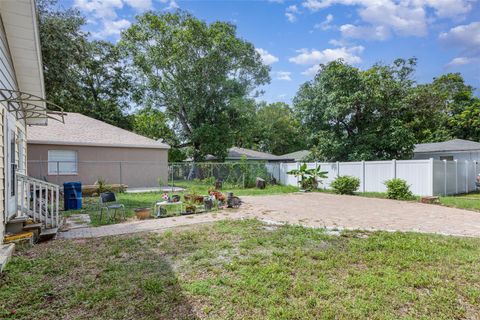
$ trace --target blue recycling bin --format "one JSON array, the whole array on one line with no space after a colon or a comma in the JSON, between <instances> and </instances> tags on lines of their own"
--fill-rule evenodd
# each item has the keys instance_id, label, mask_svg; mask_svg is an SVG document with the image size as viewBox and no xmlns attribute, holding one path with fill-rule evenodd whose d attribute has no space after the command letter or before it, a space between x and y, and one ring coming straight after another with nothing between
<instances>
[{"instance_id":1,"label":"blue recycling bin","mask_svg":"<svg viewBox=\"0 0 480 320\"><path fill-rule=\"evenodd\" d=\"M64 210L77 210L82 208L82 187L81 182L66 182L63 184L64 192Z\"/></svg>"}]
</instances>

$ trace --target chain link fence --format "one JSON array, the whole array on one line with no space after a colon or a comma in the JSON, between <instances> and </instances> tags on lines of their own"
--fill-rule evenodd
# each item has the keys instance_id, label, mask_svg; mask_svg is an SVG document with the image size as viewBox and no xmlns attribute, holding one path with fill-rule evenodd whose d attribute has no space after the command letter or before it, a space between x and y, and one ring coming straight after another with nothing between
<instances>
[{"instance_id":1,"label":"chain link fence","mask_svg":"<svg viewBox=\"0 0 480 320\"><path fill-rule=\"evenodd\" d=\"M65 182L80 181L84 185L92 185L101 179L110 184L126 184L130 188L151 188L183 186L194 183L214 186L216 181L220 181L226 187L245 188L254 187L257 177L264 179L267 183L272 184L280 183L282 175L281 163L267 162L252 162L248 161L216 163L194 163L190 162L178 163L165 163L144 161L48 161L28 160L28 176L36 178L60 185Z\"/></svg>"},{"instance_id":2,"label":"chain link fence","mask_svg":"<svg viewBox=\"0 0 480 320\"><path fill-rule=\"evenodd\" d=\"M258 162L233 162L215 163L171 163L169 166L169 185L174 186L181 186L187 183L199 183L213 186L217 181L222 183L222 186L236 188L249 188L255 186L257 177L265 180L270 184L278 184L280 175L280 163Z\"/></svg>"}]
</instances>

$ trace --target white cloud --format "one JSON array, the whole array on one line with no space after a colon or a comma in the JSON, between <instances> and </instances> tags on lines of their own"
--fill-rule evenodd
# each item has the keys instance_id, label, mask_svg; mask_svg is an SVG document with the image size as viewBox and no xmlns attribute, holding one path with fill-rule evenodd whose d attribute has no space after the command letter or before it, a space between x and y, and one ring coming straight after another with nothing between
<instances>
[{"instance_id":1,"label":"white cloud","mask_svg":"<svg viewBox=\"0 0 480 320\"><path fill-rule=\"evenodd\" d=\"M125 3L131 7L139 11L145 11L151 9L152 9L152 0L124 0Z\"/></svg>"},{"instance_id":2,"label":"white cloud","mask_svg":"<svg viewBox=\"0 0 480 320\"><path fill-rule=\"evenodd\" d=\"M330 41L329 39L329 44L331 44L331 45L340 47L347 46L347 42L343 39L337 40L339 39L331 39Z\"/></svg>"},{"instance_id":3,"label":"white cloud","mask_svg":"<svg viewBox=\"0 0 480 320\"><path fill-rule=\"evenodd\" d=\"M469 24L456 26L447 31L440 34L439 39L442 43L450 48L457 49L457 51L461 52L462 56L455 58L446 65L449 67L459 66L463 65L470 64L480 61L480 20Z\"/></svg>"},{"instance_id":4,"label":"white cloud","mask_svg":"<svg viewBox=\"0 0 480 320\"><path fill-rule=\"evenodd\" d=\"M425 3L430 7L434 8L435 12L438 17L447 18L453 18L462 17L472 9L471 1L457 0L426 0Z\"/></svg>"},{"instance_id":5,"label":"white cloud","mask_svg":"<svg viewBox=\"0 0 480 320\"><path fill-rule=\"evenodd\" d=\"M290 5L290 6L286 8L285 16L286 16L289 22L295 22L297 19L297 15L301 13L296 5Z\"/></svg>"},{"instance_id":6,"label":"white cloud","mask_svg":"<svg viewBox=\"0 0 480 320\"><path fill-rule=\"evenodd\" d=\"M96 32L92 33L92 37L103 39L112 36L118 36L121 32L123 30L127 28L131 25L130 21L123 19L114 21L110 20L105 20L103 23L103 28L100 32Z\"/></svg>"},{"instance_id":7,"label":"white cloud","mask_svg":"<svg viewBox=\"0 0 480 320\"><path fill-rule=\"evenodd\" d=\"M311 67L301 73L308 76L314 75L318 70L319 64L323 64L339 59L343 59L346 63L353 64L357 64L362 61L359 55L364 51L364 46L353 46L351 47L342 47L331 49L331 48L320 51L315 49L310 50L306 49L301 49L296 52L300 53L296 56L289 59L290 62L301 65L310 65Z\"/></svg>"},{"instance_id":8,"label":"white cloud","mask_svg":"<svg viewBox=\"0 0 480 320\"><path fill-rule=\"evenodd\" d=\"M302 2L302 6L307 9L314 12L335 5L355 6L359 7L358 14L363 22L356 26L350 25L350 36L355 38L385 40L393 33L404 36L425 36L428 32L428 24L435 20L427 16L427 10L433 10L437 18L454 18L456 19L464 17L472 8L470 0L306 0ZM369 31L373 32L374 36L370 35Z\"/></svg>"},{"instance_id":9,"label":"white cloud","mask_svg":"<svg viewBox=\"0 0 480 320\"><path fill-rule=\"evenodd\" d=\"M81 10L94 15L95 17L105 19L112 19L117 18L116 9L121 9L124 4L122 0L75 0L74 6Z\"/></svg>"},{"instance_id":10,"label":"white cloud","mask_svg":"<svg viewBox=\"0 0 480 320\"><path fill-rule=\"evenodd\" d=\"M465 65L473 63L478 61L479 59L467 57L457 57L453 59L447 64L447 67L453 67Z\"/></svg>"},{"instance_id":11,"label":"white cloud","mask_svg":"<svg viewBox=\"0 0 480 320\"><path fill-rule=\"evenodd\" d=\"M274 73L275 75L275 79L278 80L287 81L291 81L291 72L285 71L278 71Z\"/></svg>"},{"instance_id":12,"label":"white cloud","mask_svg":"<svg viewBox=\"0 0 480 320\"><path fill-rule=\"evenodd\" d=\"M275 56L269 53L268 51L261 48L256 48L255 50L259 53L264 64L269 65L279 61L279 59Z\"/></svg>"},{"instance_id":13,"label":"white cloud","mask_svg":"<svg viewBox=\"0 0 480 320\"><path fill-rule=\"evenodd\" d=\"M332 28L331 23L334 19L333 15L332 14L328 14L323 22L314 25L314 28L318 29L327 30L331 29Z\"/></svg>"},{"instance_id":14,"label":"white cloud","mask_svg":"<svg viewBox=\"0 0 480 320\"><path fill-rule=\"evenodd\" d=\"M480 21L476 21L466 25L460 25L450 29L448 32L444 32L439 35L440 41L447 45L451 46L455 46L462 50L464 50L473 53L480 53Z\"/></svg>"},{"instance_id":15,"label":"white cloud","mask_svg":"<svg viewBox=\"0 0 480 320\"><path fill-rule=\"evenodd\" d=\"M317 11L324 8L331 6L333 3L333 1L325 0L308 0L304 2L301 5L308 9L312 11Z\"/></svg>"},{"instance_id":16,"label":"white cloud","mask_svg":"<svg viewBox=\"0 0 480 320\"><path fill-rule=\"evenodd\" d=\"M375 26L377 27L369 26L355 26L350 24L346 24L339 27L343 37L348 38L376 40L385 40L389 38L390 34L389 29L383 26Z\"/></svg>"},{"instance_id":17,"label":"white cloud","mask_svg":"<svg viewBox=\"0 0 480 320\"><path fill-rule=\"evenodd\" d=\"M175 0L170 0L169 5L163 10L175 10L179 8L179 6Z\"/></svg>"}]
</instances>

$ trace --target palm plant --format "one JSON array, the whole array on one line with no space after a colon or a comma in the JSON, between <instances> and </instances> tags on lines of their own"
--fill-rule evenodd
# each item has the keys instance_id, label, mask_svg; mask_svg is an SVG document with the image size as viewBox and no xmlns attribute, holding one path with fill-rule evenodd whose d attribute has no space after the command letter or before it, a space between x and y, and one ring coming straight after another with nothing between
<instances>
[{"instance_id":1,"label":"palm plant","mask_svg":"<svg viewBox=\"0 0 480 320\"><path fill-rule=\"evenodd\" d=\"M315 168L308 169L306 162L304 163L297 169L293 169L286 174L293 175L299 179L299 183L302 190L310 191L316 189L321 181L320 179L326 179L328 171L321 171L321 166L319 165Z\"/></svg>"}]
</instances>

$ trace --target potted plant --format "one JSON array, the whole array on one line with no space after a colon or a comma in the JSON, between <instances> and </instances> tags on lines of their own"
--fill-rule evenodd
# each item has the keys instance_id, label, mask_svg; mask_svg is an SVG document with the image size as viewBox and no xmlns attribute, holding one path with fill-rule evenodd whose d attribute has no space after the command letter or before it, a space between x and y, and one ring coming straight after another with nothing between
<instances>
[{"instance_id":1,"label":"potted plant","mask_svg":"<svg viewBox=\"0 0 480 320\"><path fill-rule=\"evenodd\" d=\"M195 214L196 210L196 206L193 204L188 204L186 207L185 215L186 214Z\"/></svg>"},{"instance_id":2,"label":"potted plant","mask_svg":"<svg viewBox=\"0 0 480 320\"><path fill-rule=\"evenodd\" d=\"M151 209L149 208L138 208L134 210L136 215L137 219L142 220L147 219L150 217L151 213Z\"/></svg>"},{"instance_id":3,"label":"potted plant","mask_svg":"<svg viewBox=\"0 0 480 320\"><path fill-rule=\"evenodd\" d=\"M328 177L326 171L321 171L320 164L316 168L308 169L306 162L304 163L297 169L292 170L286 173L293 176L299 178L299 182L301 191L310 191L316 189L321 181L320 179L324 179Z\"/></svg>"}]
</instances>

